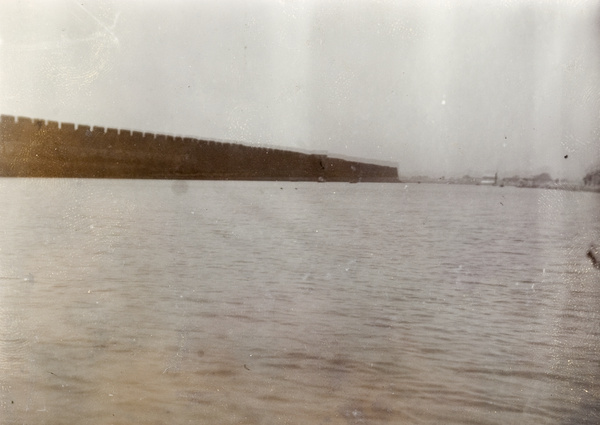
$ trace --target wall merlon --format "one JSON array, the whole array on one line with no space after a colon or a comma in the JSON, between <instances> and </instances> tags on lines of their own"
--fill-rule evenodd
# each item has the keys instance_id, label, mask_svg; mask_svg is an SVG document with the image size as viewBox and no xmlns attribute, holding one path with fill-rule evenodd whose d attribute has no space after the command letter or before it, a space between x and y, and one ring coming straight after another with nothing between
<instances>
[{"instance_id":1,"label":"wall merlon","mask_svg":"<svg viewBox=\"0 0 600 425\"><path fill-rule=\"evenodd\" d=\"M6 115L2 114L4 115L0 115L0 122L13 123L17 122L16 121L16 117L10 115Z\"/></svg>"},{"instance_id":2,"label":"wall merlon","mask_svg":"<svg viewBox=\"0 0 600 425\"><path fill-rule=\"evenodd\" d=\"M18 116L17 118L16 116L16 122L21 123L33 124L34 122L33 118L32 120L31 118Z\"/></svg>"}]
</instances>

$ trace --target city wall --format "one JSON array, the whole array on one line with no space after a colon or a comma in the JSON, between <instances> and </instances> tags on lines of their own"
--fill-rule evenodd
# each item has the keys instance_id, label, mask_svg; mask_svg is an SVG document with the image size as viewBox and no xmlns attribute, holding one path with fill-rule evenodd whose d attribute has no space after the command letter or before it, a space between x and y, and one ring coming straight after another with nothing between
<instances>
[{"instance_id":1,"label":"city wall","mask_svg":"<svg viewBox=\"0 0 600 425\"><path fill-rule=\"evenodd\" d=\"M347 181L398 181L397 168L335 158L322 154L308 154L272 148L252 147L244 145L110 128L94 127L4 115L0 115L0 177L70 177L93 178L139 178L249 180Z\"/></svg>"}]
</instances>

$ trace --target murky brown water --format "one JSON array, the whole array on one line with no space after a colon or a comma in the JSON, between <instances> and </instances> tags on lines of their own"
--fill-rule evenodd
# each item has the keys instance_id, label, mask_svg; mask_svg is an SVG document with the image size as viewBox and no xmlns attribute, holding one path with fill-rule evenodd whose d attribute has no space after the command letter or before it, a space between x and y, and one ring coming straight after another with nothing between
<instances>
[{"instance_id":1,"label":"murky brown water","mask_svg":"<svg viewBox=\"0 0 600 425\"><path fill-rule=\"evenodd\" d=\"M600 423L600 271L584 256L590 241L600 241L600 198L597 194L487 187L387 184L339 184L0 179L0 424L185 424L496 424L519 423L554 424Z\"/></svg>"}]
</instances>

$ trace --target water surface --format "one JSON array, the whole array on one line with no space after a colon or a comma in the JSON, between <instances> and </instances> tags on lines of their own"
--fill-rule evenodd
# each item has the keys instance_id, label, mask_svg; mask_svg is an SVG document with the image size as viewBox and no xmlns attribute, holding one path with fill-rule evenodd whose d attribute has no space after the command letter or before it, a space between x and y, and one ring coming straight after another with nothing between
<instances>
[{"instance_id":1,"label":"water surface","mask_svg":"<svg viewBox=\"0 0 600 425\"><path fill-rule=\"evenodd\" d=\"M600 271L584 256L590 241L600 241L600 198L594 193L470 186L382 184L318 184L312 183L22 179L4 179L0 181L0 412L0 424L129 423L292 424L586 424L600 423Z\"/></svg>"}]
</instances>

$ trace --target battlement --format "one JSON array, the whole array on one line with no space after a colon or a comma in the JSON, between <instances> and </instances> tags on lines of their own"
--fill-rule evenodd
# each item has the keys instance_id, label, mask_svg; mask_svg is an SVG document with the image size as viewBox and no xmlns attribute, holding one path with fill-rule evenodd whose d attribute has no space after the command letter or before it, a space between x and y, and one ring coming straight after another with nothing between
<instances>
[{"instance_id":1,"label":"battlement","mask_svg":"<svg viewBox=\"0 0 600 425\"><path fill-rule=\"evenodd\" d=\"M41 131L48 129L62 129L65 133L79 131L88 131L94 134L116 134L122 136L126 136L142 138L148 135L153 139L159 137L163 137L167 140L171 140L177 137L182 138L181 136L168 135L137 131L129 129L125 129L96 126L92 126L81 124L53 121L43 119L0 114L0 125L9 126L13 126L17 125L24 130L27 126L36 127Z\"/></svg>"}]
</instances>

